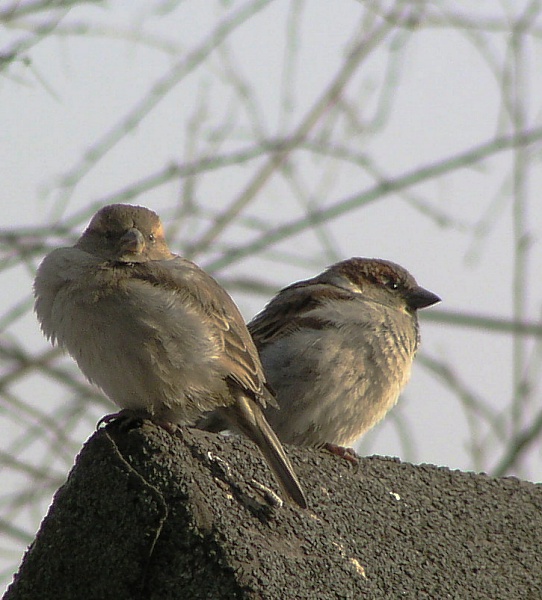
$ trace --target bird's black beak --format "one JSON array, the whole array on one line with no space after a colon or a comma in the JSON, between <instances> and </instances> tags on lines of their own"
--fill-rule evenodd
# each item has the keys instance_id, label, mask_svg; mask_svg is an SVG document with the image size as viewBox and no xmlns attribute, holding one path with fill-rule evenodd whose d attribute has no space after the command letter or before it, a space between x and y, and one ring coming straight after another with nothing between
<instances>
[{"instance_id":1,"label":"bird's black beak","mask_svg":"<svg viewBox=\"0 0 542 600\"><path fill-rule=\"evenodd\" d=\"M133 254L139 254L143 252L145 248L145 240L143 235L138 229L134 228L129 228L120 239L120 245L122 253Z\"/></svg>"},{"instance_id":2,"label":"bird's black beak","mask_svg":"<svg viewBox=\"0 0 542 600\"><path fill-rule=\"evenodd\" d=\"M418 286L409 292L407 300L409 306L413 309L421 309L432 305L441 301L440 297L424 288Z\"/></svg>"}]
</instances>

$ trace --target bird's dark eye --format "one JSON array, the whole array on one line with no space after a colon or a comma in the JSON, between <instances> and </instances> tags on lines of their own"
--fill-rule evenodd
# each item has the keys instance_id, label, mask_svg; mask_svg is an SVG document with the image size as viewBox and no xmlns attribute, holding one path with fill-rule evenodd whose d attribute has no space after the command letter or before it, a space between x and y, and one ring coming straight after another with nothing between
<instances>
[{"instance_id":1,"label":"bird's dark eye","mask_svg":"<svg viewBox=\"0 0 542 600\"><path fill-rule=\"evenodd\" d=\"M149 241L152 243L154 243L156 240L155 235L152 233L150 233L148 237Z\"/></svg>"},{"instance_id":2,"label":"bird's dark eye","mask_svg":"<svg viewBox=\"0 0 542 600\"><path fill-rule=\"evenodd\" d=\"M395 290L399 288L399 283L395 280L389 280L385 282L385 285L388 289Z\"/></svg>"}]
</instances>

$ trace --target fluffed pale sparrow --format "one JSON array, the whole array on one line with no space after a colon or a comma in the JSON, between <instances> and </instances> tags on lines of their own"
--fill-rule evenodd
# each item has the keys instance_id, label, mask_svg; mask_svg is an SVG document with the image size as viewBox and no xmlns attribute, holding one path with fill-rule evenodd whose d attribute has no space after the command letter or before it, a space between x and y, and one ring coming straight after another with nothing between
<instances>
[{"instance_id":1,"label":"fluffed pale sparrow","mask_svg":"<svg viewBox=\"0 0 542 600\"><path fill-rule=\"evenodd\" d=\"M56 249L46 256L38 270L35 281L35 310L44 333L51 341L69 352L87 378L102 389L107 396L122 409L142 413L158 423L192 424L205 412L216 408L233 429L241 431L258 445L286 495L300 506L307 507L304 494L281 444L264 417L262 409L277 402L268 389L258 354L241 315L230 296L214 279L193 263L169 252L159 217L147 208L118 204L104 207L93 217L87 229L73 247Z\"/></svg>"}]
</instances>

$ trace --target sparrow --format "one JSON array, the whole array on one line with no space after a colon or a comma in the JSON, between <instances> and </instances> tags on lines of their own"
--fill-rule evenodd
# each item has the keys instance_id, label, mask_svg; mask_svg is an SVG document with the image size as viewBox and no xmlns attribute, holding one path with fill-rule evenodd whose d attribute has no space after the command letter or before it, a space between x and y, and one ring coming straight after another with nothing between
<instances>
[{"instance_id":1,"label":"sparrow","mask_svg":"<svg viewBox=\"0 0 542 600\"><path fill-rule=\"evenodd\" d=\"M301 446L324 447L346 458L355 452L345 448L380 421L396 403L400 393L409 380L412 363L420 342L417 311L441 301L437 295L419 286L410 273L400 266L385 260L354 257L334 264L316 277L295 283L281 290L248 325L258 350L268 381L275 393L280 410L275 406L268 406L265 411L266 417L282 442ZM205 429L216 430L226 425L214 417L207 417Z\"/></svg>"},{"instance_id":2,"label":"sparrow","mask_svg":"<svg viewBox=\"0 0 542 600\"><path fill-rule=\"evenodd\" d=\"M145 207L113 204L99 210L74 246L54 250L46 256L38 269L34 284L35 311L45 336L72 356L87 379L100 388L122 411L144 416L167 428L167 424L192 425L207 411L216 410L233 430L242 432L258 446L287 497L304 509L307 505L301 486L279 440L264 417L263 408L277 403L268 387L259 356L239 310L230 296L213 278L191 261L170 253L159 216Z\"/></svg>"}]
</instances>

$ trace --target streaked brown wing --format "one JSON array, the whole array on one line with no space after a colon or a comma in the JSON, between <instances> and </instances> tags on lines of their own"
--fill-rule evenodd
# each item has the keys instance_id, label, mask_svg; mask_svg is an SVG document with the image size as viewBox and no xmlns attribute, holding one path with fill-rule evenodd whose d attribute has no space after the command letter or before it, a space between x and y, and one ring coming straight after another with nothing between
<instances>
[{"instance_id":1,"label":"streaked brown wing","mask_svg":"<svg viewBox=\"0 0 542 600\"><path fill-rule=\"evenodd\" d=\"M202 317L207 321L221 342L222 348L220 359L224 366L225 372L229 373L229 378L264 404L269 394L265 387L265 378L256 348L238 308L227 292L213 278L191 261L178 256L171 260L155 261L134 265L133 275L154 285L166 287L179 293L185 302L190 302L194 308L202 313Z\"/></svg>"},{"instance_id":2,"label":"streaked brown wing","mask_svg":"<svg viewBox=\"0 0 542 600\"><path fill-rule=\"evenodd\" d=\"M322 328L322 321L310 318L309 312L329 300L352 297L350 293L344 289L326 284L319 283L318 277L296 283L285 288L278 293L261 312L252 319L248 326L250 332L258 349L262 349L266 345L288 335L302 326L316 328Z\"/></svg>"}]
</instances>

